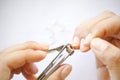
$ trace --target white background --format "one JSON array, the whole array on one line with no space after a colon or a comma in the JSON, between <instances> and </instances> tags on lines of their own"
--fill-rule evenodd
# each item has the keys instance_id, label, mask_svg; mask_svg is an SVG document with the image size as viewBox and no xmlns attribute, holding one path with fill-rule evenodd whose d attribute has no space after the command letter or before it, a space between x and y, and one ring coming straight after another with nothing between
<instances>
[{"instance_id":1,"label":"white background","mask_svg":"<svg viewBox=\"0 0 120 80\"><path fill-rule=\"evenodd\" d=\"M28 41L34 41L48 43L52 45L52 46L56 46L61 44L68 43L72 40L72 35L73 37L74 30L77 25L89 19L106 10L110 10L114 12L119 15L120 15L120 0L0 0L0 48L1 50L7 47L15 44L22 43ZM66 60L65 63L71 64L73 67L73 69L71 73L67 78L66 80L97 80L96 75L96 70L95 63L94 54L90 51L85 54L80 52L81 51L76 51L75 54ZM41 74L40 73L50 61L51 57L55 56L55 54L49 54L42 62L36 63L39 68L39 72L37 75ZM14 77L12 80L26 80L22 77L21 73L20 75Z\"/></svg>"}]
</instances>

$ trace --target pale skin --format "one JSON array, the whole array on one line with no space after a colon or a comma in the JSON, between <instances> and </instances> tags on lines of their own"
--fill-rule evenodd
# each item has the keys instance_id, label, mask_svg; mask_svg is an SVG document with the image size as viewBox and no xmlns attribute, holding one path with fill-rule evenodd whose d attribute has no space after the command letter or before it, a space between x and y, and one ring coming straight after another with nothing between
<instances>
[{"instance_id":1,"label":"pale skin","mask_svg":"<svg viewBox=\"0 0 120 80\"><path fill-rule=\"evenodd\" d=\"M85 52L91 49L94 53L96 58L96 62L98 74L98 80L120 80L120 16L117 15L112 12L108 11L106 11L102 13L94 18L87 21L77 27L74 33L73 40L71 44L75 49L79 49L84 52ZM10 80L13 76L14 74L18 74L21 72L22 72L24 77L28 80L36 80L36 77L33 75L38 71L34 64L32 63L40 61L45 58L46 54L46 51L48 48L49 47L43 44L39 44L35 42L28 42L26 43L20 44L6 49L1 51L0 54L0 80ZM63 80L67 77L71 70L71 66L69 65L62 65L47 79L50 80Z\"/></svg>"},{"instance_id":2,"label":"pale skin","mask_svg":"<svg viewBox=\"0 0 120 80\"><path fill-rule=\"evenodd\" d=\"M46 50L48 49L48 45L42 44L36 42L30 41L31 42L27 42L13 46L10 47L1 51L0 54L0 80L11 80L15 73L16 74L22 73L23 75L26 79L27 80L36 80L36 77L34 76L38 71L38 70L34 63L43 60L46 56L47 55ZM70 65L66 64L62 65L46 80L65 80L66 76L67 77L71 70L72 69Z\"/></svg>"},{"instance_id":3,"label":"pale skin","mask_svg":"<svg viewBox=\"0 0 120 80\"><path fill-rule=\"evenodd\" d=\"M94 53L96 58L96 63L98 76L98 80L120 80L120 16L119 16L114 13L110 11L105 11L97 16L85 22L77 27L74 33L73 39L72 41L72 45L75 49L79 49L83 52L85 52L91 49Z\"/></svg>"}]
</instances>

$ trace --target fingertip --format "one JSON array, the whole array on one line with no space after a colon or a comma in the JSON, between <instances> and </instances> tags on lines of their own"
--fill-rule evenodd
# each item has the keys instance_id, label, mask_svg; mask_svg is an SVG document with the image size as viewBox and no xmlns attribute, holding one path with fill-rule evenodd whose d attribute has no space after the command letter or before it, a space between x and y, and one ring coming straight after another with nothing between
<instances>
[{"instance_id":1,"label":"fingertip","mask_svg":"<svg viewBox=\"0 0 120 80\"><path fill-rule=\"evenodd\" d=\"M36 51L38 55L36 55L36 59L37 57L41 60L43 59L47 56L47 52L43 51Z\"/></svg>"},{"instance_id":2,"label":"fingertip","mask_svg":"<svg viewBox=\"0 0 120 80\"><path fill-rule=\"evenodd\" d=\"M86 51L90 50L90 44L92 40L93 38L94 40L94 35L90 33L86 36L86 37L81 39L80 44L80 49L82 52L86 52Z\"/></svg>"},{"instance_id":3,"label":"fingertip","mask_svg":"<svg viewBox=\"0 0 120 80\"><path fill-rule=\"evenodd\" d=\"M65 79L70 73L72 69L72 66L68 64L66 65L64 65L64 67L61 73L62 80L63 79Z\"/></svg>"},{"instance_id":4,"label":"fingertip","mask_svg":"<svg viewBox=\"0 0 120 80\"><path fill-rule=\"evenodd\" d=\"M63 67L64 67L62 71L63 74L66 74L66 71L68 75L71 71L72 70L72 66L68 64L64 64Z\"/></svg>"},{"instance_id":5,"label":"fingertip","mask_svg":"<svg viewBox=\"0 0 120 80\"><path fill-rule=\"evenodd\" d=\"M76 50L80 49L80 45L76 44L73 44L71 43L70 47L76 49Z\"/></svg>"},{"instance_id":6,"label":"fingertip","mask_svg":"<svg viewBox=\"0 0 120 80\"><path fill-rule=\"evenodd\" d=\"M38 71L38 69L36 65L32 63L27 63L29 64L26 64L23 68L26 73L31 74L36 74Z\"/></svg>"},{"instance_id":7,"label":"fingertip","mask_svg":"<svg viewBox=\"0 0 120 80\"><path fill-rule=\"evenodd\" d=\"M80 46L80 50L83 52L85 52L89 50L90 48L90 44L89 43L85 43L85 40L83 39L81 39Z\"/></svg>"},{"instance_id":8,"label":"fingertip","mask_svg":"<svg viewBox=\"0 0 120 80\"><path fill-rule=\"evenodd\" d=\"M38 43L43 47L41 48L45 51L49 49L50 44L46 43Z\"/></svg>"},{"instance_id":9,"label":"fingertip","mask_svg":"<svg viewBox=\"0 0 120 80\"><path fill-rule=\"evenodd\" d=\"M79 49L80 48L80 44L79 46L80 42L80 41L78 37L76 36L74 36L71 43L71 47L75 49Z\"/></svg>"},{"instance_id":10,"label":"fingertip","mask_svg":"<svg viewBox=\"0 0 120 80\"><path fill-rule=\"evenodd\" d=\"M24 77L28 80L36 80L36 76L31 74L26 73L23 69L22 73Z\"/></svg>"}]
</instances>

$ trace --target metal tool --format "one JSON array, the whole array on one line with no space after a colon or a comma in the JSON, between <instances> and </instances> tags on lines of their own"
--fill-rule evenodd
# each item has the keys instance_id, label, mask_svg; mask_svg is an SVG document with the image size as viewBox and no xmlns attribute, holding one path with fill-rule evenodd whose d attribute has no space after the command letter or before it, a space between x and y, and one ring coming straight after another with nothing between
<instances>
[{"instance_id":1,"label":"metal tool","mask_svg":"<svg viewBox=\"0 0 120 80\"><path fill-rule=\"evenodd\" d=\"M38 80L45 80L57 69L60 65L61 64L70 56L74 53L74 49L70 47L70 44L66 44L68 45L62 45L56 48L48 50L47 52L50 52L55 50L59 52L59 53L52 61L40 75L37 79Z\"/></svg>"}]
</instances>

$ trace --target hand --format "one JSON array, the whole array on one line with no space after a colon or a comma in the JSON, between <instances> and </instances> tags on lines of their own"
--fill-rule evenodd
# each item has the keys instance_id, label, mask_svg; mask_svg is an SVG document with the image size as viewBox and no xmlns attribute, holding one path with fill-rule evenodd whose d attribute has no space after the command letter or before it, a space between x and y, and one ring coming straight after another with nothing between
<instances>
[{"instance_id":1,"label":"hand","mask_svg":"<svg viewBox=\"0 0 120 80\"><path fill-rule=\"evenodd\" d=\"M96 58L96 62L99 76L99 80L120 80L120 76L119 78L120 72L120 16L118 16L112 12L108 11L106 11L101 14L90 20L82 24L76 28L73 38L72 45L75 49L79 49L84 52L89 50L92 49L95 54Z\"/></svg>"},{"instance_id":2,"label":"hand","mask_svg":"<svg viewBox=\"0 0 120 80\"><path fill-rule=\"evenodd\" d=\"M46 56L46 52L45 52L48 48L48 46L41 44L35 43L37 42L27 42L25 43L16 45L8 48L0 52L0 80L7 80L11 79L14 74L19 74L21 71L22 73L26 79L30 79L33 80L35 79L34 74L38 71L36 67L33 63L41 60Z\"/></svg>"},{"instance_id":3,"label":"hand","mask_svg":"<svg viewBox=\"0 0 120 80\"><path fill-rule=\"evenodd\" d=\"M25 43L16 45L8 48L0 52L0 80L8 80L12 78L14 74L19 74L21 71L22 73L27 80L36 80L36 77L33 75L38 72L38 71L37 67L32 63L40 61L45 58L46 54L46 50L48 49L48 46L44 44L39 44L35 42L27 42ZM64 65L62 66L51 75L56 76L58 77L56 78L60 78L59 77L62 79L64 78L70 73L71 67L70 65ZM54 80L54 76L53 78L49 79L50 80ZM67 75L65 76L59 76L61 75ZM64 70L68 70L69 71L64 71ZM59 79L57 79L59 80L61 79Z\"/></svg>"}]
</instances>

